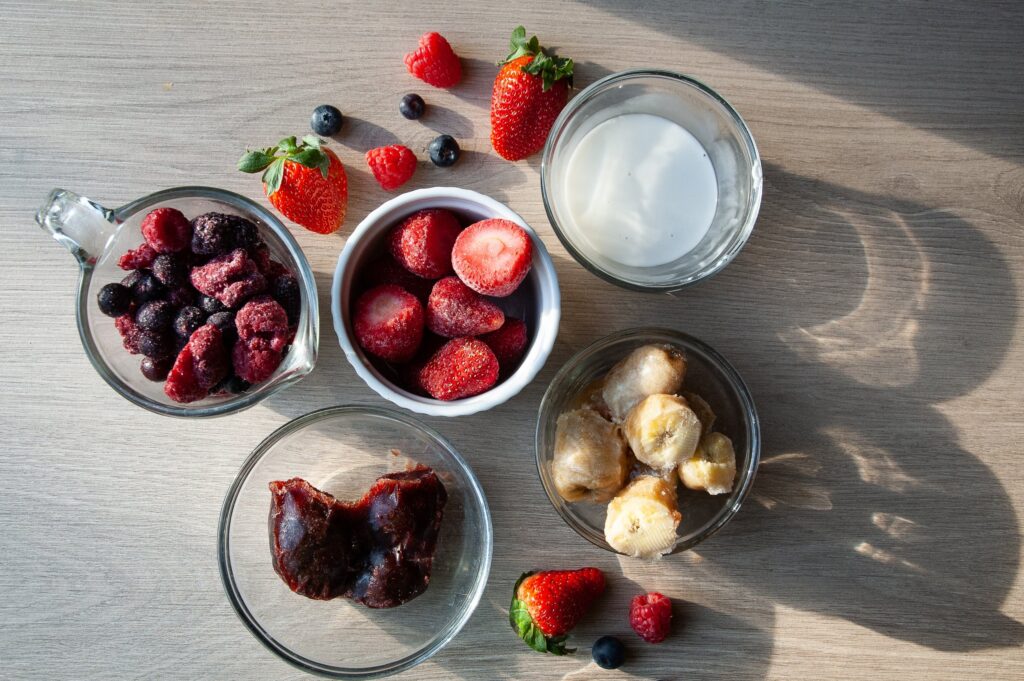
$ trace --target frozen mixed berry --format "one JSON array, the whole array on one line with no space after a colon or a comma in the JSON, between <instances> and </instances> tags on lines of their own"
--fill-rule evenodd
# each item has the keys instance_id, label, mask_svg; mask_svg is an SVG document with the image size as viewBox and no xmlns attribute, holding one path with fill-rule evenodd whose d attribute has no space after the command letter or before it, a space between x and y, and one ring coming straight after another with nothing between
<instances>
[{"instance_id":1,"label":"frozen mixed berry","mask_svg":"<svg viewBox=\"0 0 1024 681\"><path fill-rule=\"evenodd\" d=\"M452 249L462 229L456 217L449 211L442 209L428 209L417 212L403 220L389 235L388 242L389 251L396 261L417 276L428 279L436 279L452 273Z\"/></svg>"},{"instance_id":2,"label":"frozen mixed berry","mask_svg":"<svg viewBox=\"0 0 1024 681\"><path fill-rule=\"evenodd\" d=\"M169 358L159 359L155 359L148 357L144 357L140 365L140 370L144 377L151 381L158 382L165 380L170 370L172 363Z\"/></svg>"},{"instance_id":3,"label":"frozen mixed berry","mask_svg":"<svg viewBox=\"0 0 1024 681\"><path fill-rule=\"evenodd\" d=\"M429 32L420 37L417 49L405 55L404 62L410 74L436 87L443 88L453 87L461 81L462 73L460 60L447 40L437 32Z\"/></svg>"},{"instance_id":4,"label":"frozen mixed berry","mask_svg":"<svg viewBox=\"0 0 1024 681\"><path fill-rule=\"evenodd\" d=\"M174 354L175 345L169 334L165 331L157 331L139 328L138 337L138 348L142 355L155 359L161 359L169 357Z\"/></svg>"},{"instance_id":5,"label":"frozen mixed berry","mask_svg":"<svg viewBox=\"0 0 1024 681\"><path fill-rule=\"evenodd\" d=\"M283 357L282 353L272 350L260 343L248 343L240 339L235 342L232 352L232 364L236 375L241 379L249 383L257 383L267 380L281 363Z\"/></svg>"},{"instance_id":6,"label":"frozen mixed berry","mask_svg":"<svg viewBox=\"0 0 1024 681\"><path fill-rule=\"evenodd\" d=\"M175 401L185 403L196 401L204 398L209 394L210 390L228 375L229 367L228 352L219 329L211 325L205 325L192 334L188 342L177 356L164 387L165 393Z\"/></svg>"},{"instance_id":7,"label":"frozen mixed berry","mask_svg":"<svg viewBox=\"0 0 1024 681\"><path fill-rule=\"evenodd\" d=\"M193 306L188 306L180 309L173 323L174 331L179 337L187 339L198 329L206 323L207 316L200 308Z\"/></svg>"},{"instance_id":8,"label":"frozen mixed berry","mask_svg":"<svg viewBox=\"0 0 1024 681\"><path fill-rule=\"evenodd\" d=\"M522 320L506 317L504 324L497 330L480 336L480 340L487 344L492 350L497 358L503 372L507 373L514 369L524 353L528 344L528 338L526 325Z\"/></svg>"},{"instance_id":9,"label":"frozen mixed berry","mask_svg":"<svg viewBox=\"0 0 1024 681\"><path fill-rule=\"evenodd\" d=\"M670 632L672 616L672 607L670 599L656 591L636 596L631 603L629 615L630 624L634 631L644 640L651 643L658 643L664 641Z\"/></svg>"},{"instance_id":10,"label":"frozen mixed berry","mask_svg":"<svg viewBox=\"0 0 1024 681\"><path fill-rule=\"evenodd\" d=\"M451 135L443 134L431 141L428 147L428 154L433 164L439 167L449 167L455 164L458 160L460 153L460 148L456 140Z\"/></svg>"},{"instance_id":11,"label":"frozen mixed berry","mask_svg":"<svg viewBox=\"0 0 1024 681\"><path fill-rule=\"evenodd\" d=\"M223 331L234 330L235 328L235 313L226 309L225 311L214 313L207 318L207 323L215 325Z\"/></svg>"},{"instance_id":12,"label":"frozen mixed berry","mask_svg":"<svg viewBox=\"0 0 1024 681\"><path fill-rule=\"evenodd\" d=\"M211 296L199 295L198 302L198 307L208 314L213 314L227 310L227 308L219 301Z\"/></svg>"},{"instance_id":13,"label":"frozen mixed berry","mask_svg":"<svg viewBox=\"0 0 1024 681\"><path fill-rule=\"evenodd\" d=\"M233 373L230 374L216 386L211 390L211 394L215 395L222 394L239 394L248 390L252 385Z\"/></svg>"},{"instance_id":14,"label":"frozen mixed berry","mask_svg":"<svg viewBox=\"0 0 1024 681\"><path fill-rule=\"evenodd\" d=\"M410 179L416 170L417 160L411 149L402 145L390 145L372 149L366 152L365 159L374 177L380 186L386 190L395 190Z\"/></svg>"},{"instance_id":15,"label":"frozen mixed berry","mask_svg":"<svg viewBox=\"0 0 1024 681\"><path fill-rule=\"evenodd\" d=\"M402 364L398 367L399 382L404 388L417 395L430 397L420 380L420 373L425 365L448 340L425 330L420 347L412 360Z\"/></svg>"},{"instance_id":16,"label":"frozen mixed berry","mask_svg":"<svg viewBox=\"0 0 1024 681\"><path fill-rule=\"evenodd\" d=\"M131 290L127 287L118 283L111 283L103 286L97 294L97 299L98 305L102 313L108 316L117 317L126 313L129 311L133 301Z\"/></svg>"},{"instance_id":17,"label":"frozen mixed berry","mask_svg":"<svg viewBox=\"0 0 1024 681\"><path fill-rule=\"evenodd\" d=\"M164 285L169 288L177 288L188 282L187 271L184 263L181 258L174 254L165 253L155 257L150 268L153 275Z\"/></svg>"},{"instance_id":18,"label":"frozen mixed berry","mask_svg":"<svg viewBox=\"0 0 1024 681\"><path fill-rule=\"evenodd\" d=\"M339 109L331 105L326 104L316 107L311 116L310 125L312 130L315 134L327 137L335 135L340 131L344 121L343 116Z\"/></svg>"},{"instance_id":19,"label":"frozen mixed berry","mask_svg":"<svg viewBox=\"0 0 1024 681\"><path fill-rule=\"evenodd\" d=\"M360 346L370 354L392 362L404 362L413 357L422 339L424 324L423 306L415 296L396 285L382 285L363 293L356 301L353 318L355 336Z\"/></svg>"},{"instance_id":20,"label":"frozen mixed berry","mask_svg":"<svg viewBox=\"0 0 1024 681\"><path fill-rule=\"evenodd\" d=\"M244 218L238 217L234 224L234 241L236 246L242 247L251 251L266 246L260 234L258 226L250 220Z\"/></svg>"},{"instance_id":21,"label":"frozen mixed berry","mask_svg":"<svg viewBox=\"0 0 1024 681\"><path fill-rule=\"evenodd\" d=\"M464 398L479 394L491 388L497 381L499 373L499 363L490 348L481 341L473 338L457 338L446 343L427 363L420 372L420 383L431 396L439 400L450 401Z\"/></svg>"},{"instance_id":22,"label":"frozen mixed berry","mask_svg":"<svg viewBox=\"0 0 1024 681\"><path fill-rule=\"evenodd\" d=\"M527 275L532 265L533 244L530 237L522 227L509 220L494 218L474 223L461 232L452 250L452 264L456 274L471 288L484 295L503 297L512 294Z\"/></svg>"},{"instance_id":23,"label":"frozen mixed berry","mask_svg":"<svg viewBox=\"0 0 1024 681\"><path fill-rule=\"evenodd\" d=\"M144 271L138 271L136 277L129 276L132 280L131 288L133 297L136 303L142 303L162 297L166 292L164 287L150 272Z\"/></svg>"},{"instance_id":24,"label":"frozen mixed berry","mask_svg":"<svg viewBox=\"0 0 1024 681\"><path fill-rule=\"evenodd\" d=\"M214 258L204 265L193 269L190 276L191 283L202 294L214 297L228 308L234 308L245 299L263 291L266 287L266 279L259 271L244 249L239 248L231 252Z\"/></svg>"},{"instance_id":25,"label":"frozen mixed berry","mask_svg":"<svg viewBox=\"0 0 1024 681\"><path fill-rule=\"evenodd\" d=\"M202 255L219 255L236 247L235 234L238 222L244 220L238 216L214 212L210 212L195 217L192 221L191 249L194 253Z\"/></svg>"},{"instance_id":26,"label":"frozen mixed berry","mask_svg":"<svg viewBox=\"0 0 1024 681\"><path fill-rule=\"evenodd\" d=\"M411 93L405 95L400 102L399 107L401 115L407 119L412 120L419 119L423 114L425 110L425 103L422 97L417 94Z\"/></svg>"},{"instance_id":27,"label":"frozen mixed berry","mask_svg":"<svg viewBox=\"0 0 1024 681\"><path fill-rule=\"evenodd\" d=\"M261 244L256 247L247 249L251 259L256 263L258 269L268 281L284 274L289 274L288 270L278 262L272 259L268 248L265 244Z\"/></svg>"},{"instance_id":28,"label":"frozen mixed berry","mask_svg":"<svg viewBox=\"0 0 1024 681\"><path fill-rule=\"evenodd\" d=\"M123 347L131 354L140 354L141 352L139 345L139 336L142 330L136 325L133 314L125 314L115 318L115 326L122 338Z\"/></svg>"},{"instance_id":29,"label":"frozen mixed berry","mask_svg":"<svg viewBox=\"0 0 1024 681\"><path fill-rule=\"evenodd\" d=\"M129 250L122 254L118 261L118 265L121 269L128 270L133 270L149 268L152 264L158 253L148 243L144 243L137 248Z\"/></svg>"},{"instance_id":30,"label":"frozen mixed berry","mask_svg":"<svg viewBox=\"0 0 1024 681\"><path fill-rule=\"evenodd\" d=\"M371 288L385 284L395 284L416 296L421 302L425 304L433 286L433 281L416 276L400 264L389 255L385 254L363 267L361 283L364 288Z\"/></svg>"},{"instance_id":31,"label":"frozen mixed berry","mask_svg":"<svg viewBox=\"0 0 1024 681\"><path fill-rule=\"evenodd\" d=\"M178 209L163 207L150 212L143 220L141 226L141 232L147 243L158 253L166 253L182 251L188 249L192 236L192 226L184 215Z\"/></svg>"},{"instance_id":32,"label":"frozen mixed berry","mask_svg":"<svg viewBox=\"0 0 1024 681\"><path fill-rule=\"evenodd\" d=\"M254 339L264 339L271 350L281 353L289 340L289 324L286 310L272 297L263 295L249 301L235 314L235 325L239 339L251 344Z\"/></svg>"},{"instance_id":33,"label":"frozen mixed berry","mask_svg":"<svg viewBox=\"0 0 1024 681\"><path fill-rule=\"evenodd\" d=\"M137 325L143 329L153 331L162 331L171 326L175 318L174 309L172 305L165 300L152 300L141 305L136 312L135 319Z\"/></svg>"},{"instance_id":34,"label":"frozen mixed berry","mask_svg":"<svg viewBox=\"0 0 1024 681\"><path fill-rule=\"evenodd\" d=\"M269 293L285 310L289 323L293 325L297 323L301 310L301 295L299 286L296 278L290 274L284 274L272 280L269 289Z\"/></svg>"},{"instance_id":35,"label":"frozen mixed berry","mask_svg":"<svg viewBox=\"0 0 1024 681\"><path fill-rule=\"evenodd\" d=\"M496 305L471 289L454 276L449 276L436 282L428 299L426 311L426 326L433 332L444 337L453 338L465 336L474 336L495 331L501 327L505 320L502 310Z\"/></svg>"},{"instance_id":36,"label":"frozen mixed berry","mask_svg":"<svg viewBox=\"0 0 1024 681\"><path fill-rule=\"evenodd\" d=\"M192 306L195 302L196 296L195 292L190 283L186 283L185 285L172 289L167 294L167 300L175 307L179 308L188 306Z\"/></svg>"}]
</instances>

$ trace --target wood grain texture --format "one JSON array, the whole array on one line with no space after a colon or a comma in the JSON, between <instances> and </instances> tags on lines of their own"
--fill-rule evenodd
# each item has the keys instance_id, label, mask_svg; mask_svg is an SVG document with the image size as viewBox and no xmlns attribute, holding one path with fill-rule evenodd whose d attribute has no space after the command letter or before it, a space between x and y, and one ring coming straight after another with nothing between
<instances>
[{"instance_id":1,"label":"wood grain texture","mask_svg":"<svg viewBox=\"0 0 1024 681\"><path fill-rule=\"evenodd\" d=\"M422 164L409 188L454 183L506 201L540 231L557 264L563 293L562 331L546 368L522 394L489 414L451 420L430 419L471 461L488 494L494 518L495 556L488 591L465 631L437 657L402 676L411 679L939 679L1024 677L1024 607L1019 516L1024 507L1021 319L1024 204L1024 92L1021 85L1024 12L1018 3L763 2L523 3L419 1L414 5L242 1L139 3L0 0L0 253L0 422L4 438L0 454L0 679L305 679L260 646L235 617L218 582L215 530L223 494L248 452L273 428L304 412L338 403L381 403L346 364L326 322L317 369L306 381L246 413L198 424L158 417L131 406L101 382L81 350L72 318L76 271L68 255L33 225L32 213L55 185L113 206L164 187L208 183L258 198L258 182L232 170L242 148L303 131L315 104L335 102L350 118L338 152L349 169L352 198L346 229L327 238L294 229L317 274L324 311L335 259L351 227L384 199L360 159L368 148L399 140L421 153L439 130L456 135L465 152L451 171ZM750 123L766 163L765 201L755 233L739 258L714 280L672 298L621 291L589 275L564 252L547 223L539 195L537 158L510 165L489 152L488 90L511 29L518 22L578 61L578 87L622 68L651 65L691 72L723 93ZM537 480L532 445L536 408L548 380L573 351L615 329L654 323L677 327L707 340L735 363L755 394L764 426L764 460L750 502L728 527L698 550L650 564L619 560L586 544L556 518ZM558 660L533 654L513 638L503 617L511 584L524 567L594 564L612 575L605 607L579 631L579 642L610 632L630 639L635 657L619 673L600 672L582 654ZM451 93L433 90L406 75L400 60L420 32L444 32L465 60L466 81ZM658 590L684 602L679 636L660 646L641 646L627 629L625 603L638 590ZM421 122L401 119L397 101L409 90L423 93L432 109Z\"/></svg>"}]
</instances>

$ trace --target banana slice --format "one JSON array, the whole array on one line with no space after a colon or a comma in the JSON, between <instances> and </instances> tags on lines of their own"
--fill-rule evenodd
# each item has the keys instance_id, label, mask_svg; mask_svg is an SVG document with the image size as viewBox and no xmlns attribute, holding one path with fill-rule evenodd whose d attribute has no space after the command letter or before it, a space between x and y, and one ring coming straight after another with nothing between
<instances>
[{"instance_id":1,"label":"banana slice","mask_svg":"<svg viewBox=\"0 0 1024 681\"><path fill-rule=\"evenodd\" d=\"M644 398L651 395L676 393L682 385L686 369L685 357L677 350L668 346L648 345L636 349L612 368L606 376L603 397L615 422L621 422L632 408Z\"/></svg>"},{"instance_id":2,"label":"banana slice","mask_svg":"<svg viewBox=\"0 0 1024 681\"><path fill-rule=\"evenodd\" d=\"M674 395L657 394L646 397L630 411L624 424L624 431L630 447L638 460L654 469L669 472L694 455L701 438L702 424L685 399Z\"/></svg>"},{"instance_id":3,"label":"banana slice","mask_svg":"<svg viewBox=\"0 0 1024 681\"><path fill-rule=\"evenodd\" d=\"M585 500L604 503L609 500L623 487L629 470L626 444L618 427L590 408L582 408L563 413L557 419L554 453L551 470L556 491L564 499L571 502Z\"/></svg>"},{"instance_id":4,"label":"banana slice","mask_svg":"<svg viewBox=\"0 0 1024 681\"><path fill-rule=\"evenodd\" d=\"M640 476L620 492L608 505L604 532L606 541L615 550L627 555L642 558L654 558L670 551L677 539L676 530L683 516L678 512L675 484L655 476Z\"/></svg>"},{"instance_id":5,"label":"banana slice","mask_svg":"<svg viewBox=\"0 0 1024 681\"><path fill-rule=\"evenodd\" d=\"M704 490L713 495L725 494L731 491L736 474L736 458L731 440L723 434L712 432L702 438L693 456L682 462L678 469L679 477L685 487L694 490Z\"/></svg>"},{"instance_id":6,"label":"banana slice","mask_svg":"<svg viewBox=\"0 0 1024 681\"><path fill-rule=\"evenodd\" d=\"M716 418L714 413L708 402L699 395L692 392L683 392L682 395L686 400L690 408L697 416L701 423L702 429L702 434L706 435L711 432Z\"/></svg>"}]
</instances>

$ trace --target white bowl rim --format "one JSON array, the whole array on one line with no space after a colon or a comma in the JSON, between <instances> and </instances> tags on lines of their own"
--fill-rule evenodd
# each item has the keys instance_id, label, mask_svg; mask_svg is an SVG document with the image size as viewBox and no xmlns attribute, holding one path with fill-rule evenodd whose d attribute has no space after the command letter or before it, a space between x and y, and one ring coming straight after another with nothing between
<instances>
[{"instance_id":1,"label":"white bowl rim","mask_svg":"<svg viewBox=\"0 0 1024 681\"><path fill-rule=\"evenodd\" d=\"M385 202L369 213L350 234L339 256L332 283L331 306L334 329L346 358L361 379L377 394L396 405L420 414L449 417L470 415L498 406L515 396L534 379L549 357L558 333L561 313L560 290L554 265L544 243L536 232L520 215L504 204L479 192L455 187L433 187L409 191ZM457 199L475 204L501 218L511 220L525 229L532 239L534 247L533 271L539 278L538 292L544 302L529 350L514 373L495 387L479 395L449 402L419 396L384 381L364 361L345 328L341 310L343 273L359 241L376 228L383 218L407 205L426 199ZM435 207L445 207L441 202Z\"/></svg>"}]
</instances>

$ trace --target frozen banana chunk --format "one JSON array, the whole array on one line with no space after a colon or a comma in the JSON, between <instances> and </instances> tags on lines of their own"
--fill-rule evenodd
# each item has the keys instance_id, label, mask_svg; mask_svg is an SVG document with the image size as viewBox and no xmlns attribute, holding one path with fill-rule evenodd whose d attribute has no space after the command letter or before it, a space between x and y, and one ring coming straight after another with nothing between
<instances>
[{"instance_id":1,"label":"frozen banana chunk","mask_svg":"<svg viewBox=\"0 0 1024 681\"><path fill-rule=\"evenodd\" d=\"M628 442L636 458L653 469L669 473L684 461L694 455L702 434L702 423L684 398L675 395L657 394L644 398L629 412L623 427Z\"/></svg>"},{"instance_id":2,"label":"frozen banana chunk","mask_svg":"<svg viewBox=\"0 0 1024 681\"><path fill-rule=\"evenodd\" d=\"M636 349L612 368L606 376L603 397L615 422L621 422L632 408L644 398L656 394L670 394L678 392L683 382L686 369L685 357L678 351L668 346L648 345Z\"/></svg>"},{"instance_id":3,"label":"frozen banana chunk","mask_svg":"<svg viewBox=\"0 0 1024 681\"><path fill-rule=\"evenodd\" d=\"M624 485L629 469L626 444L618 427L588 407L563 413L557 419L554 453L551 470L555 488L561 497L569 502L585 500L603 503L612 498Z\"/></svg>"},{"instance_id":4,"label":"frozen banana chunk","mask_svg":"<svg viewBox=\"0 0 1024 681\"><path fill-rule=\"evenodd\" d=\"M682 462L678 470L680 479L685 487L694 490L704 490L713 496L731 492L736 473L736 458L731 439L720 433L712 432L702 438L693 456Z\"/></svg>"},{"instance_id":5,"label":"frozen banana chunk","mask_svg":"<svg viewBox=\"0 0 1024 681\"><path fill-rule=\"evenodd\" d=\"M708 402L699 395L692 392L683 392L682 395L686 400L689 406L697 416L701 423L702 429L702 434L706 435L711 432L716 418L714 413Z\"/></svg>"},{"instance_id":6,"label":"frozen banana chunk","mask_svg":"<svg viewBox=\"0 0 1024 681\"><path fill-rule=\"evenodd\" d=\"M675 484L659 477L647 475L638 477L609 503L604 530L605 539L612 548L621 553L640 558L654 558L670 551L676 542L677 536L676 532L682 517L678 510Z\"/></svg>"}]
</instances>

